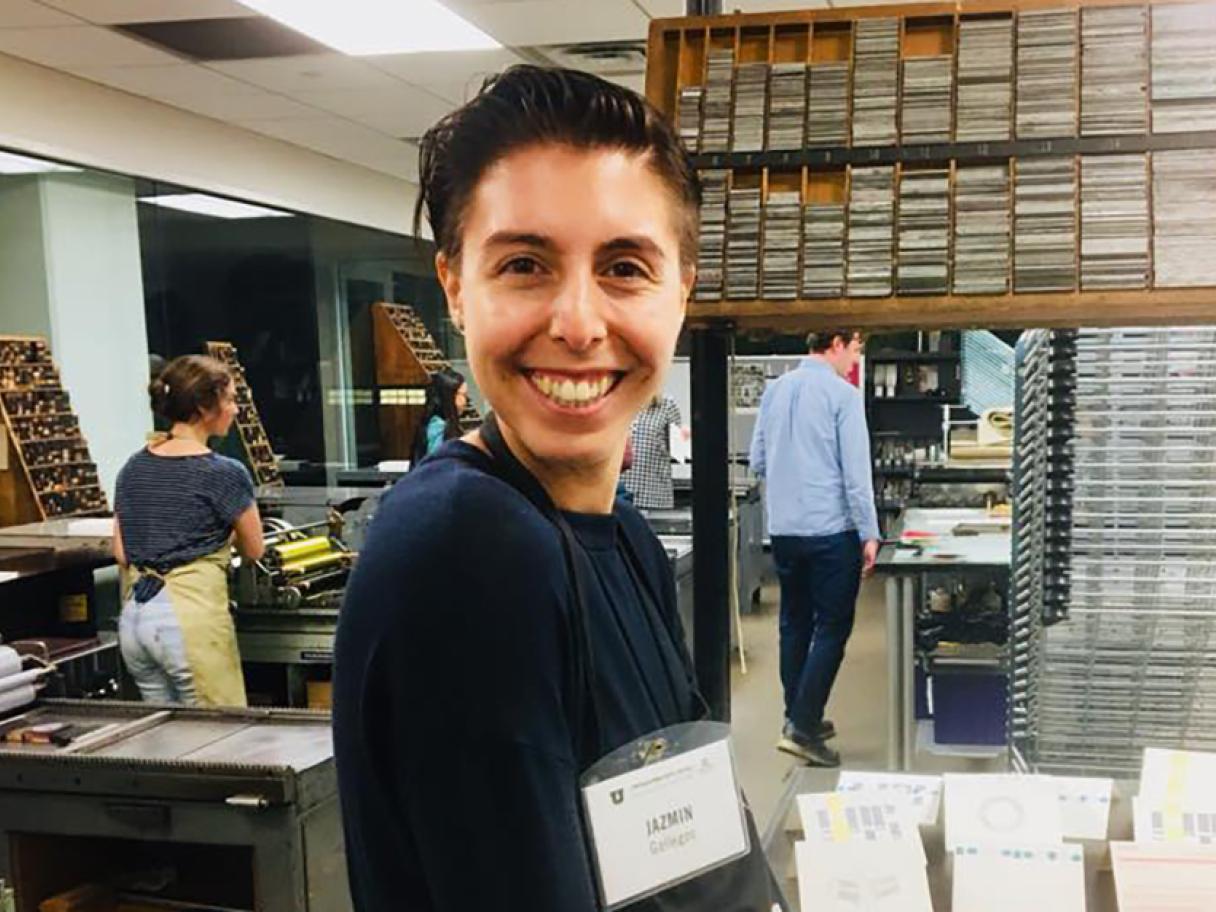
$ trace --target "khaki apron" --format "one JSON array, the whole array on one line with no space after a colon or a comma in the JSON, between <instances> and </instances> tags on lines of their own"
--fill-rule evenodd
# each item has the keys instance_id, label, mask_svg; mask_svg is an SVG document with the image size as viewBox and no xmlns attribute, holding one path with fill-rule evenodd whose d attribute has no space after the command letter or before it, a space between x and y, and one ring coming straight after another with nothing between
<instances>
[{"instance_id":1,"label":"khaki apron","mask_svg":"<svg viewBox=\"0 0 1216 912\"><path fill-rule=\"evenodd\" d=\"M227 543L217 551L161 575L145 569L142 574L160 577L181 630L187 662L193 674L195 692L200 706L247 706L247 700L234 624L228 605L228 574L232 549ZM130 597L130 590L142 572L129 566L124 573L124 601Z\"/></svg>"}]
</instances>

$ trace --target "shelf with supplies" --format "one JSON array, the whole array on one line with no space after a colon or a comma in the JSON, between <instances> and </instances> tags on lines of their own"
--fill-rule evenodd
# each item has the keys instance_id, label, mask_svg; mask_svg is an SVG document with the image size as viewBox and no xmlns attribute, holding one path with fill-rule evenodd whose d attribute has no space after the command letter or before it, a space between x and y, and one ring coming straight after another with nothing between
<instances>
[{"instance_id":1,"label":"shelf with supplies","mask_svg":"<svg viewBox=\"0 0 1216 912\"><path fill-rule=\"evenodd\" d=\"M1008 480L1011 467L984 465L971 466L965 465L917 464L889 466L879 464L874 467L874 475L889 478L899 478L916 479L923 482L942 483L999 483Z\"/></svg>"},{"instance_id":2,"label":"shelf with supplies","mask_svg":"<svg viewBox=\"0 0 1216 912\"><path fill-rule=\"evenodd\" d=\"M948 330L939 338L942 351L926 352L922 334L906 332L875 337L867 354L864 391L871 445L875 496L888 507L880 511L880 528L888 532L891 517L900 512L894 507L946 506L975 507L987 505L987 496L1000 499L1008 470L990 470L989 464L960 466L948 457L950 435L946 432L950 415L956 413L967 421L977 417L963 405L963 352L967 347L966 334Z\"/></svg>"},{"instance_id":3,"label":"shelf with supplies","mask_svg":"<svg viewBox=\"0 0 1216 912\"><path fill-rule=\"evenodd\" d=\"M910 465L887 466L879 464L874 466L874 475L894 478L911 478L915 477L917 473L916 466Z\"/></svg>"},{"instance_id":4,"label":"shelf with supplies","mask_svg":"<svg viewBox=\"0 0 1216 912\"><path fill-rule=\"evenodd\" d=\"M875 396L872 401L875 404L887 403L898 404L926 404L939 405L949 404L945 398L924 395L912 394L907 395L885 396L883 397Z\"/></svg>"},{"instance_id":5,"label":"shelf with supplies","mask_svg":"<svg viewBox=\"0 0 1216 912\"><path fill-rule=\"evenodd\" d=\"M951 362L958 361L962 358L959 352L932 352L920 351L916 352L902 351L866 351L867 362L871 364L901 362L928 363Z\"/></svg>"},{"instance_id":6,"label":"shelf with supplies","mask_svg":"<svg viewBox=\"0 0 1216 912\"><path fill-rule=\"evenodd\" d=\"M376 369L376 399L378 403L382 453L385 458L409 459L417 428L425 411L425 390L433 373L453 369L436 341L415 309L409 305L380 302L372 305ZM385 390L412 390L419 390L422 394L420 401L385 401L391 398L382 395ZM470 402L460 417L462 426L469 430L481 423L481 415Z\"/></svg>"},{"instance_id":7,"label":"shelf with supplies","mask_svg":"<svg viewBox=\"0 0 1216 912\"><path fill-rule=\"evenodd\" d=\"M15 525L61 517L83 516L109 513L109 506L80 425L44 338L0 335L0 438L0 446L5 450L0 461L0 525Z\"/></svg>"},{"instance_id":8,"label":"shelf with supplies","mask_svg":"<svg viewBox=\"0 0 1216 912\"><path fill-rule=\"evenodd\" d=\"M1216 266L1199 251L1216 247L1216 5L1209 2L1011 2L957 2L655 20L650 27L646 89L649 99L673 119L701 174L704 192L698 277L689 311L689 324L792 331L844 325L860 329L1124 325L1215 322Z\"/></svg>"},{"instance_id":9,"label":"shelf with supplies","mask_svg":"<svg viewBox=\"0 0 1216 912\"><path fill-rule=\"evenodd\" d=\"M238 418L234 424L255 484L259 486L282 486L284 483L268 437L253 398L252 391L234 345L223 341L208 341L206 345L207 354L223 363L232 374L238 408Z\"/></svg>"}]
</instances>

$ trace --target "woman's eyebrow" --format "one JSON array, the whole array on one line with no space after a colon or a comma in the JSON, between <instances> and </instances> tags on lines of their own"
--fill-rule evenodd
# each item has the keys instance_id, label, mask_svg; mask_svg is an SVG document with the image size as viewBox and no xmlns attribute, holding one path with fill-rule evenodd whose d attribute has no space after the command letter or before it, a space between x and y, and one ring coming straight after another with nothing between
<instances>
[{"instance_id":1,"label":"woman's eyebrow","mask_svg":"<svg viewBox=\"0 0 1216 912\"><path fill-rule=\"evenodd\" d=\"M646 235L633 235L615 238L601 245L599 249L601 253L630 252L643 254L661 260L665 259L665 254L660 246Z\"/></svg>"},{"instance_id":2,"label":"woman's eyebrow","mask_svg":"<svg viewBox=\"0 0 1216 912\"><path fill-rule=\"evenodd\" d=\"M525 246L549 251L556 250L558 246L552 238L532 232L504 230L490 235L485 242L485 247L510 246Z\"/></svg>"}]
</instances>

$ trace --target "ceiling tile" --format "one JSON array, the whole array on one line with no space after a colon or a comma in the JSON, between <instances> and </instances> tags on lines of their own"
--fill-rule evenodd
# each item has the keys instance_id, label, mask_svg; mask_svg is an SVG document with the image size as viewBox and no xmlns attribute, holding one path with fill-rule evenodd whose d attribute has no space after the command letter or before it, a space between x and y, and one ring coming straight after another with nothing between
<instances>
[{"instance_id":1,"label":"ceiling tile","mask_svg":"<svg viewBox=\"0 0 1216 912\"><path fill-rule=\"evenodd\" d=\"M138 67L81 68L71 70L73 75L136 95L159 101L215 119L232 122L238 120L324 116L324 112L284 96L249 85L196 65L179 64Z\"/></svg>"},{"instance_id":2,"label":"ceiling tile","mask_svg":"<svg viewBox=\"0 0 1216 912\"><path fill-rule=\"evenodd\" d=\"M628 74L605 76L604 78L611 82L628 88L641 95L645 94L645 73L638 73L636 74Z\"/></svg>"},{"instance_id":3,"label":"ceiling tile","mask_svg":"<svg viewBox=\"0 0 1216 912\"><path fill-rule=\"evenodd\" d=\"M401 83L392 89L366 90L353 90L299 94L292 96L295 100L333 113L394 137L418 136L455 107L453 103L432 94L428 91Z\"/></svg>"},{"instance_id":4,"label":"ceiling tile","mask_svg":"<svg viewBox=\"0 0 1216 912\"><path fill-rule=\"evenodd\" d=\"M30 28L81 25L80 20L31 0L5 0L0 6L0 28Z\"/></svg>"},{"instance_id":5,"label":"ceiling tile","mask_svg":"<svg viewBox=\"0 0 1216 912\"><path fill-rule=\"evenodd\" d=\"M69 68L166 64L181 62L178 58L137 41L95 26L71 26L65 27L22 29L0 29L0 52L52 67L64 69Z\"/></svg>"},{"instance_id":6,"label":"ceiling tile","mask_svg":"<svg viewBox=\"0 0 1216 912\"><path fill-rule=\"evenodd\" d=\"M400 151L396 150L388 157L374 155L368 155L363 158L360 163L366 166L402 179L417 183L419 178L418 165L418 147L413 144L404 142L400 144Z\"/></svg>"},{"instance_id":7,"label":"ceiling tile","mask_svg":"<svg viewBox=\"0 0 1216 912\"><path fill-rule=\"evenodd\" d=\"M206 63L208 68L248 83L286 94L364 89L392 88L401 84L399 80L360 60L334 53L263 60L227 61Z\"/></svg>"},{"instance_id":8,"label":"ceiling tile","mask_svg":"<svg viewBox=\"0 0 1216 912\"><path fill-rule=\"evenodd\" d=\"M315 117L278 120L257 120L242 122L240 126L348 161L362 162L366 160L386 163L399 160L406 161L417 155L415 147L368 128L337 117Z\"/></svg>"},{"instance_id":9,"label":"ceiling tile","mask_svg":"<svg viewBox=\"0 0 1216 912\"><path fill-rule=\"evenodd\" d=\"M249 16L252 12L235 0L41 0L46 4L91 22L102 24L165 21Z\"/></svg>"},{"instance_id":10,"label":"ceiling tile","mask_svg":"<svg viewBox=\"0 0 1216 912\"><path fill-rule=\"evenodd\" d=\"M176 63L166 65L110 67L75 67L68 70L75 75L135 94L161 99L245 93L257 91L246 84L194 64Z\"/></svg>"},{"instance_id":11,"label":"ceiling tile","mask_svg":"<svg viewBox=\"0 0 1216 912\"><path fill-rule=\"evenodd\" d=\"M218 95L206 95L176 98L169 100L174 105L214 119L230 122L235 122L260 119L280 119L284 118L318 116L321 112L278 94L254 89L246 89L243 93Z\"/></svg>"},{"instance_id":12,"label":"ceiling tile","mask_svg":"<svg viewBox=\"0 0 1216 912\"><path fill-rule=\"evenodd\" d=\"M113 28L187 59L198 61L231 61L265 59L330 53L330 49L318 42L271 19L261 16L124 24Z\"/></svg>"},{"instance_id":13,"label":"ceiling tile","mask_svg":"<svg viewBox=\"0 0 1216 912\"><path fill-rule=\"evenodd\" d=\"M548 44L594 41L636 40L647 38L649 19L645 12L630 0L514 0L495 2L472 0L447 0L448 6L506 46L523 47Z\"/></svg>"},{"instance_id":14,"label":"ceiling tile","mask_svg":"<svg viewBox=\"0 0 1216 912\"><path fill-rule=\"evenodd\" d=\"M475 95L486 77L500 72L515 64L524 62L523 58L508 49L481 51L387 55L364 58L371 64L414 85L423 87L456 104L462 103Z\"/></svg>"}]
</instances>

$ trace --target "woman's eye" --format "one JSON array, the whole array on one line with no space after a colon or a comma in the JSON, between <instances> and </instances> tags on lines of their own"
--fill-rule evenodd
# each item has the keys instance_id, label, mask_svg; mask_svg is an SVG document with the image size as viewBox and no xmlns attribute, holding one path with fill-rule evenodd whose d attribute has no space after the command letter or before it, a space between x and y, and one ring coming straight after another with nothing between
<instances>
[{"instance_id":1,"label":"woman's eye","mask_svg":"<svg viewBox=\"0 0 1216 912\"><path fill-rule=\"evenodd\" d=\"M534 259L527 257L515 257L505 263L502 269L502 273L517 275L536 275L540 270L540 266Z\"/></svg>"},{"instance_id":2,"label":"woman's eye","mask_svg":"<svg viewBox=\"0 0 1216 912\"><path fill-rule=\"evenodd\" d=\"M627 279L645 277L647 273L640 264L632 261L625 260L616 262L610 265L608 269L608 273L611 277L621 279Z\"/></svg>"}]
</instances>

